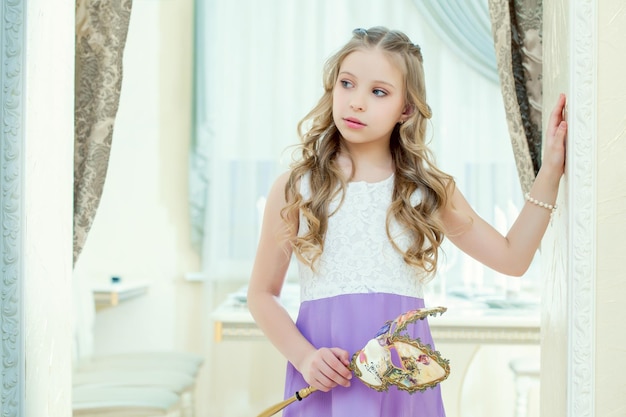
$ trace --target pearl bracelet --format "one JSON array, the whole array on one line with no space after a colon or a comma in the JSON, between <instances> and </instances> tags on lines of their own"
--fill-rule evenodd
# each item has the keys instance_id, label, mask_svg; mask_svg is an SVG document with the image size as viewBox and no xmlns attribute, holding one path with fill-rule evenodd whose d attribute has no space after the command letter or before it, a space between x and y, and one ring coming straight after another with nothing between
<instances>
[{"instance_id":1,"label":"pearl bracelet","mask_svg":"<svg viewBox=\"0 0 626 417\"><path fill-rule=\"evenodd\" d=\"M530 193L526 193L525 197L526 201L527 201L538 206L545 208L549 210L553 213L555 212L557 208L556 204L554 205L542 202L531 197Z\"/></svg>"}]
</instances>

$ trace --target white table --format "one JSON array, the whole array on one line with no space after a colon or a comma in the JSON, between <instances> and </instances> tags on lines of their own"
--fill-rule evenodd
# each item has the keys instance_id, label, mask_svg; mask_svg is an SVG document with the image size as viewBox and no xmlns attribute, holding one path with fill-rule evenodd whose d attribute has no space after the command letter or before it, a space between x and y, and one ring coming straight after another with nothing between
<instances>
[{"instance_id":1,"label":"white table","mask_svg":"<svg viewBox=\"0 0 626 417\"><path fill-rule=\"evenodd\" d=\"M447 342L493 344L538 344L540 340L540 320L538 308L491 308L480 302L471 302L454 296L430 305L442 305L448 308L448 312L429 321L433 339L438 343ZM227 339L243 340L263 337L263 333L256 325L247 307L245 300L246 289L242 288L238 291L231 294L212 312L211 317L214 323L214 337L217 342ZM287 284L284 288L280 300L295 321L298 311L299 289L297 285ZM516 304L503 300L499 304L503 306ZM496 299L491 305L498 304ZM518 301L517 305L525 305Z\"/></svg>"},{"instance_id":2,"label":"white table","mask_svg":"<svg viewBox=\"0 0 626 417\"><path fill-rule=\"evenodd\" d=\"M538 351L540 342L540 305L519 301L491 299L489 303L448 296L444 301L431 299L430 306L442 305L448 308L447 312L429 320L432 337L442 355L450 360L452 371L450 377L441 385L448 417L460 417L478 415L486 417L511 417L515 401L514 395L515 387L507 378L509 355L515 355ZM242 288L227 297L211 314L214 325L214 341L247 342L264 339L264 335L256 325L246 305L246 289ZM292 318L296 320L299 304L299 289L297 285L287 283L282 292L281 301ZM501 394L492 397L482 378L487 378L487 383L494 384L493 389ZM500 401L487 412L479 407L483 405ZM485 369L493 366L498 369Z\"/></svg>"},{"instance_id":3,"label":"white table","mask_svg":"<svg viewBox=\"0 0 626 417\"><path fill-rule=\"evenodd\" d=\"M123 283L112 283L96 285L92 287L92 292L94 297L94 301L97 309L117 306L120 302L129 300L138 297L147 293L148 289L148 284L145 282L135 282Z\"/></svg>"}]
</instances>

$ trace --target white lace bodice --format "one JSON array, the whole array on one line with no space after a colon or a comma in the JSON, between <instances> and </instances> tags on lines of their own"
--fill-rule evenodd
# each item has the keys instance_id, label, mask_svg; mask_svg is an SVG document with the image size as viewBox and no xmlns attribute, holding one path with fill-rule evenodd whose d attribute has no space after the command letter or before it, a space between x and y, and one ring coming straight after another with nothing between
<instances>
[{"instance_id":1,"label":"white lace bodice","mask_svg":"<svg viewBox=\"0 0 626 417\"><path fill-rule=\"evenodd\" d=\"M298 262L301 290L301 301L314 300L343 294L380 292L417 297L423 297L422 285L420 280L424 275L424 271L408 266L390 243L386 233L386 215L392 196L394 180L393 176L377 183L357 182L349 183L342 206L329 218L324 250L320 258L315 272L305 264ZM403 249L407 248L409 243L408 236L402 234L402 230L395 221L391 226L390 230L395 242ZM305 176L301 181L300 192L306 200L310 194L309 176ZM303 234L308 228L301 215L299 235ZM334 212L340 200L339 197L330 204L329 213ZM410 198L415 206L419 202L421 194L417 192Z\"/></svg>"}]
</instances>

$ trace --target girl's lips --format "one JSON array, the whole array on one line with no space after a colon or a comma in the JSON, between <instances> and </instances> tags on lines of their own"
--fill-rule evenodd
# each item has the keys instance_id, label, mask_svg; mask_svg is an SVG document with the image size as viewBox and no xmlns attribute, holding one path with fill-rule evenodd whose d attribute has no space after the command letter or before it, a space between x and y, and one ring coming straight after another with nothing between
<instances>
[{"instance_id":1,"label":"girl's lips","mask_svg":"<svg viewBox=\"0 0 626 417\"><path fill-rule=\"evenodd\" d=\"M366 125L359 120L355 118L344 118L344 120L347 126L351 128L357 129L365 127Z\"/></svg>"}]
</instances>

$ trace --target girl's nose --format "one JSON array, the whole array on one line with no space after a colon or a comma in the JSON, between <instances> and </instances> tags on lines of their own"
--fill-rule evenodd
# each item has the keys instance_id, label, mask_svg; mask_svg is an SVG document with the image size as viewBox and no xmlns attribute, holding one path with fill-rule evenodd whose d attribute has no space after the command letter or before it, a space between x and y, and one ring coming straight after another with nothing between
<instances>
[{"instance_id":1,"label":"girl's nose","mask_svg":"<svg viewBox=\"0 0 626 417\"><path fill-rule=\"evenodd\" d=\"M365 107L362 100L357 98L354 98L351 102L350 106L352 110L357 111L362 111L366 108Z\"/></svg>"}]
</instances>

